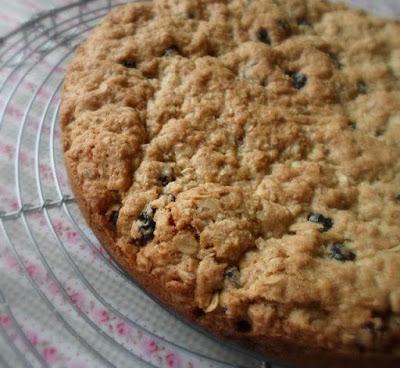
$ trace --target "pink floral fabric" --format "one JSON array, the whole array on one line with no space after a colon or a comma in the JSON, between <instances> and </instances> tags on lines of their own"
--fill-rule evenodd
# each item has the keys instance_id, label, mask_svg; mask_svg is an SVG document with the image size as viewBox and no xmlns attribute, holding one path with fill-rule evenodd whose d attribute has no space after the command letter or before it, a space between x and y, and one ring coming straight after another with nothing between
<instances>
[{"instance_id":1,"label":"pink floral fabric","mask_svg":"<svg viewBox=\"0 0 400 368\"><path fill-rule=\"evenodd\" d=\"M260 358L216 342L179 321L152 300L127 278L110 258L84 223L75 204L68 200L70 192L60 153L59 136L57 121L58 92L72 48L102 16L109 0L98 0L86 5L87 14L76 16L80 24L74 23L60 33L69 35L69 39L51 33L51 22L31 30L26 35L28 42L19 50L21 43L14 45L6 43L0 48L0 367L4 363L11 367L52 367L75 368L104 367L144 367L148 366L174 368L229 367L267 367ZM39 12L72 3L66 0L17 0L2 2L0 9L0 37ZM352 4L400 17L400 5L398 1L350 0ZM71 14L63 14L52 19L61 24Z\"/></svg>"}]
</instances>

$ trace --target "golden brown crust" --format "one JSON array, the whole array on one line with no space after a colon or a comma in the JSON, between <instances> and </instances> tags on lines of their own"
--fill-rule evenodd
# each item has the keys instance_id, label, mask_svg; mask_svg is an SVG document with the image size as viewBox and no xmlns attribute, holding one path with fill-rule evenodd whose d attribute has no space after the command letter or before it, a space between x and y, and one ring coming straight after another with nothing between
<instances>
[{"instance_id":1,"label":"golden brown crust","mask_svg":"<svg viewBox=\"0 0 400 368\"><path fill-rule=\"evenodd\" d=\"M128 5L113 12L79 49L67 72L62 101L61 117L66 165L76 198L92 229L116 259L139 283L180 314L220 336L237 341L271 357L308 366L351 366L399 365L400 346L400 258L398 250L400 235L397 220L400 210L397 190L400 184L398 130L400 115L400 42L397 36L400 25L318 0L252 1L158 1L153 3Z\"/></svg>"}]
</instances>

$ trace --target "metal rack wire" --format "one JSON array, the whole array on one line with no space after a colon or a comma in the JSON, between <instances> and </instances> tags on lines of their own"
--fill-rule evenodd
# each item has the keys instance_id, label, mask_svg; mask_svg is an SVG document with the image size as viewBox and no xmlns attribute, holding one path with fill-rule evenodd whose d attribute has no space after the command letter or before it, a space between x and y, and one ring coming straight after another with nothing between
<instances>
[{"instance_id":1,"label":"metal rack wire","mask_svg":"<svg viewBox=\"0 0 400 368\"><path fill-rule=\"evenodd\" d=\"M68 186L60 152L58 123L59 93L65 65L76 47L95 24L114 6L125 1L86 0L40 14L0 40L0 268L1 272L0 283L0 367L31 367L68 366L103 367L268 367L268 363L258 357L218 342L177 319L147 296L138 286L134 284L107 254L84 223ZM46 338L32 338L32 326L36 326ZM58 341L58 352L48 346Z\"/></svg>"}]
</instances>

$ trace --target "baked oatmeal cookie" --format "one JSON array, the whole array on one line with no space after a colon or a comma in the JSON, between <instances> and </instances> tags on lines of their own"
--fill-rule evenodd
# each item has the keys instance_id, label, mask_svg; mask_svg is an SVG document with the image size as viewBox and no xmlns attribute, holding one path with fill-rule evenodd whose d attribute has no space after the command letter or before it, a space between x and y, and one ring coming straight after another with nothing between
<instances>
[{"instance_id":1,"label":"baked oatmeal cookie","mask_svg":"<svg viewBox=\"0 0 400 368\"><path fill-rule=\"evenodd\" d=\"M90 226L125 270L163 302L217 335L237 341L268 356L301 366L400 366L400 94L400 24L318 0L157 0L123 6L111 12L76 52L66 75L62 99L61 118L65 160L77 200Z\"/></svg>"}]
</instances>

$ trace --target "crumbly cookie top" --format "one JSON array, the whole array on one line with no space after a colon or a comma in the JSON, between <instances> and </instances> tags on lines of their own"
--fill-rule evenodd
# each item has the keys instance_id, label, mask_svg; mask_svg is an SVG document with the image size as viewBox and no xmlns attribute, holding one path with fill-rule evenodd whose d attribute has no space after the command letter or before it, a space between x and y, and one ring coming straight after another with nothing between
<instances>
[{"instance_id":1,"label":"crumbly cookie top","mask_svg":"<svg viewBox=\"0 0 400 368\"><path fill-rule=\"evenodd\" d=\"M223 313L239 334L301 337L298 343L337 350L400 351L400 160L400 25L319 0L157 0L151 3L129 4L112 12L77 51L65 81L62 112L66 161L93 211L106 221L121 251L134 256L138 271L159 277L161 286L174 295L177 303L189 300L206 313Z\"/></svg>"}]
</instances>

